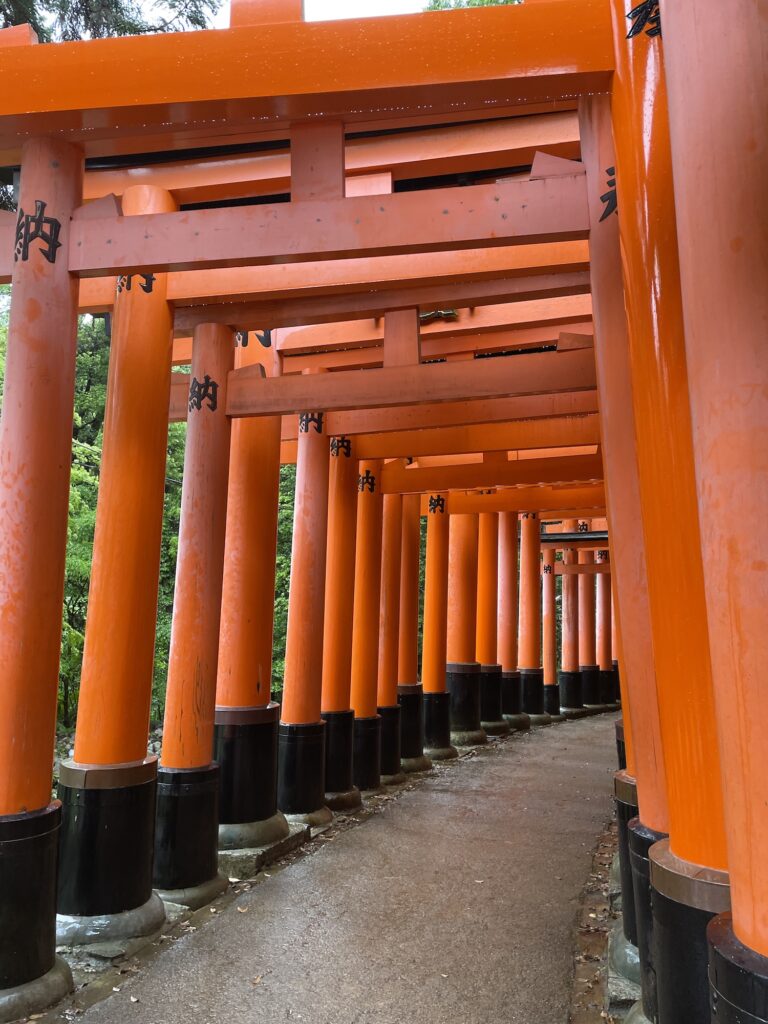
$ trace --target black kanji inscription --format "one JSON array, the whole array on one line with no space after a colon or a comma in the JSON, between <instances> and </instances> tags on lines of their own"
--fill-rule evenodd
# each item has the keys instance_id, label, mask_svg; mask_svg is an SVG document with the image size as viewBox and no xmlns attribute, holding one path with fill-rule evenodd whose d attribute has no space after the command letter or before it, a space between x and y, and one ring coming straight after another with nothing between
<instances>
[{"instance_id":1,"label":"black kanji inscription","mask_svg":"<svg viewBox=\"0 0 768 1024\"><path fill-rule=\"evenodd\" d=\"M20 207L18 211L15 239L14 261L27 261L29 257L29 247L33 241L38 240L42 243L41 252L44 258L50 263L55 263L57 251L61 246L59 239L62 224L57 219L45 216L46 202L39 200L35 200L35 214L25 214L24 210Z\"/></svg>"},{"instance_id":2,"label":"black kanji inscription","mask_svg":"<svg viewBox=\"0 0 768 1024\"><path fill-rule=\"evenodd\" d=\"M445 497L441 495L430 495L428 501L428 512L431 514L444 513L446 505Z\"/></svg>"},{"instance_id":3,"label":"black kanji inscription","mask_svg":"<svg viewBox=\"0 0 768 1024\"><path fill-rule=\"evenodd\" d=\"M627 16L633 23L627 36L628 40L644 33L650 37L661 36L661 29L659 0L643 0L628 12Z\"/></svg>"},{"instance_id":4,"label":"black kanji inscription","mask_svg":"<svg viewBox=\"0 0 768 1024\"><path fill-rule=\"evenodd\" d=\"M190 387L188 406L188 411L198 410L202 410L203 404L207 402L209 410L214 412L217 408L219 383L211 379L209 375L205 375L202 384L197 378L193 378Z\"/></svg>"},{"instance_id":5,"label":"black kanji inscription","mask_svg":"<svg viewBox=\"0 0 768 1024\"><path fill-rule=\"evenodd\" d=\"M330 450L332 456L338 457L342 454L349 459L352 453L351 444L351 440L346 437L342 436L340 437L331 437Z\"/></svg>"},{"instance_id":6,"label":"black kanji inscription","mask_svg":"<svg viewBox=\"0 0 768 1024\"><path fill-rule=\"evenodd\" d=\"M606 169L607 183L608 188L600 197L601 201L605 206L599 222L601 222L608 218L612 213L617 213L617 197L615 167L610 167Z\"/></svg>"},{"instance_id":7,"label":"black kanji inscription","mask_svg":"<svg viewBox=\"0 0 768 1024\"><path fill-rule=\"evenodd\" d=\"M133 279L135 275L120 275L117 279L117 293L130 292L132 289ZM142 291L148 294L152 293L154 284L156 277L153 273L148 275L139 275L142 282L139 286Z\"/></svg>"},{"instance_id":8,"label":"black kanji inscription","mask_svg":"<svg viewBox=\"0 0 768 1024\"><path fill-rule=\"evenodd\" d=\"M371 493L375 492L376 481L375 476L371 473L370 469L366 469L365 475L359 475L358 480L358 489L362 494L366 489Z\"/></svg>"},{"instance_id":9,"label":"black kanji inscription","mask_svg":"<svg viewBox=\"0 0 768 1024\"><path fill-rule=\"evenodd\" d=\"M301 433L308 433L310 425L314 425L316 433L322 433L323 427L323 421L324 413L303 413L299 415L299 429Z\"/></svg>"}]
</instances>

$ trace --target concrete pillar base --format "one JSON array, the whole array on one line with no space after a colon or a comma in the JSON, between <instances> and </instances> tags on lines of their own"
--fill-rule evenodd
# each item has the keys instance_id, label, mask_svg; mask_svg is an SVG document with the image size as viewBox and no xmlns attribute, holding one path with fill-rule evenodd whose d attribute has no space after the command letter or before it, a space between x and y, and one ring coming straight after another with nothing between
<instances>
[{"instance_id":1,"label":"concrete pillar base","mask_svg":"<svg viewBox=\"0 0 768 1024\"><path fill-rule=\"evenodd\" d=\"M638 948L625 937L623 927L623 921L617 920L613 927L609 939L608 953L610 970L638 986L640 985L640 964Z\"/></svg>"},{"instance_id":2,"label":"concrete pillar base","mask_svg":"<svg viewBox=\"0 0 768 1024\"><path fill-rule=\"evenodd\" d=\"M430 771L432 768L432 762L429 756L422 754L421 756L405 758L401 758L401 766L403 771L407 774L412 774Z\"/></svg>"},{"instance_id":3,"label":"concrete pillar base","mask_svg":"<svg viewBox=\"0 0 768 1024\"><path fill-rule=\"evenodd\" d=\"M584 707L576 708L567 708L565 707L560 709L566 720L575 720L590 716L590 712Z\"/></svg>"},{"instance_id":4,"label":"concrete pillar base","mask_svg":"<svg viewBox=\"0 0 768 1024\"><path fill-rule=\"evenodd\" d=\"M552 723L552 719L550 715L546 713L541 714L531 714L529 715L531 727L537 727L550 726Z\"/></svg>"},{"instance_id":5,"label":"concrete pillar base","mask_svg":"<svg viewBox=\"0 0 768 1024\"><path fill-rule=\"evenodd\" d=\"M323 827L329 825L333 819L333 812L328 806L324 805L314 811L304 813L290 814L285 815L287 821L291 824L295 824L306 825L312 827Z\"/></svg>"},{"instance_id":6,"label":"concrete pillar base","mask_svg":"<svg viewBox=\"0 0 768 1024\"><path fill-rule=\"evenodd\" d=\"M377 787L361 790L361 795L363 800L372 798L373 797L387 795L387 789L383 784Z\"/></svg>"},{"instance_id":7,"label":"concrete pillar base","mask_svg":"<svg viewBox=\"0 0 768 1024\"><path fill-rule=\"evenodd\" d=\"M0 1024L19 1020L47 1009L73 991L74 985L69 965L61 958L57 956L53 967L41 977L12 988L0 989Z\"/></svg>"},{"instance_id":8,"label":"concrete pillar base","mask_svg":"<svg viewBox=\"0 0 768 1024\"><path fill-rule=\"evenodd\" d=\"M504 719L510 726L511 730L516 731L526 731L530 729L531 725L530 716L523 712L511 714L504 714Z\"/></svg>"},{"instance_id":9,"label":"concrete pillar base","mask_svg":"<svg viewBox=\"0 0 768 1024\"><path fill-rule=\"evenodd\" d=\"M401 771L397 773L389 775L382 775L381 781L384 786L393 786L402 784L407 781L407 777L404 771Z\"/></svg>"},{"instance_id":10,"label":"concrete pillar base","mask_svg":"<svg viewBox=\"0 0 768 1024\"><path fill-rule=\"evenodd\" d=\"M231 880L249 879L255 877L259 871L297 849L311 838L311 828L305 824L289 823L289 831L286 836L274 842L253 848L220 851L219 858L220 870Z\"/></svg>"},{"instance_id":11,"label":"concrete pillar base","mask_svg":"<svg viewBox=\"0 0 768 1024\"><path fill-rule=\"evenodd\" d=\"M57 915L56 932L57 949L81 946L96 947L105 946L125 951L135 939L145 939L159 933L166 922L164 903L154 891L148 901L140 907L119 913L91 916ZM105 951L104 955L111 957L119 954ZM94 949L95 955L100 955L98 950Z\"/></svg>"},{"instance_id":12,"label":"concrete pillar base","mask_svg":"<svg viewBox=\"0 0 768 1024\"><path fill-rule=\"evenodd\" d=\"M333 811L350 811L359 809L362 805L362 798L360 790L354 786L345 792L340 792L326 793L325 797L327 806Z\"/></svg>"},{"instance_id":13,"label":"concrete pillar base","mask_svg":"<svg viewBox=\"0 0 768 1024\"><path fill-rule=\"evenodd\" d=\"M454 746L473 746L482 745L487 743L487 735L484 729L479 730L457 731L451 731L451 741Z\"/></svg>"},{"instance_id":14,"label":"concrete pillar base","mask_svg":"<svg viewBox=\"0 0 768 1024\"><path fill-rule=\"evenodd\" d=\"M449 747L433 748L427 748L425 752L426 756L432 761L443 761L455 759L458 757L458 750L453 746L447 746Z\"/></svg>"},{"instance_id":15,"label":"concrete pillar base","mask_svg":"<svg viewBox=\"0 0 768 1024\"><path fill-rule=\"evenodd\" d=\"M624 1024L651 1024L643 1010L642 1003L639 999L634 1005L625 1018Z\"/></svg>"},{"instance_id":16,"label":"concrete pillar base","mask_svg":"<svg viewBox=\"0 0 768 1024\"><path fill-rule=\"evenodd\" d=\"M490 736L499 736L508 735L511 730L510 724L503 718L496 721L482 721L481 724L483 730Z\"/></svg>"},{"instance_id":17,"label":"concrete pillar base","mask_svg":"<svg viewBox=\"0 0 768 1024\"><path fill-rule=\"evenodd\" d=\"M289 834L289 826L284 814L278 811L273 816L262 821L258 821L239 823L225 823L219 825L219 837L218 842L219 850L230 850L249 849L279 841Z\"/></svg>"},{"instance_id":18,"label":"concrete pillar base","mask_svg":"<svg viewBox=\"0 0 768 1024\"><path fill-rule=\"evenodd\" d=\"M604 713L605 711L609 710L609 706L602 704L585 704L584 707L588 714L592 715Z\"/></svg>"},{"instance_id":19,"label":"concrete pillar base","mask_svg":"<svg viewBox=\"0 0 768 1024\"><path fill-rule=\"evenodd\" d=\"M219 872L215 877L194 887L174 890L155 890L157 894L164 903L172 904L185 907L193 911L198 909L210 903L228 888L229 884L228 878Z\"/></svg>"},{"instance_id":20,"label":"concrete pillar base","mask_svg":"<svg viewBox=\"0 0 768 1024\"><path fill-rule=\"evenodd\" d=\"M563 713L559 712L556 714L550 713L551 724L559 724L566 721L566 717Z\"/></svg>"}]
</instances>

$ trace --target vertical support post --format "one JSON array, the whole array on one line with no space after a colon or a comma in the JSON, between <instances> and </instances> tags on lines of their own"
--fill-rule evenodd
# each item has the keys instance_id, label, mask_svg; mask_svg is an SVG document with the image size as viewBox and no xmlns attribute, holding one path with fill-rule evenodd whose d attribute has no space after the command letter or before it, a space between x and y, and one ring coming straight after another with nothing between
<instances>
[{"instance_id":1,"label":"vertical support post","mask_svg":"<svg viewBox=\"0 0 768 1024\"><path fill-rule=\"evenodd\" d=\"M599 689L600 703L614 708L616 702L613 666L611 616L612 602L610 572L603 572L596 575L596 651L599 670ZM608 549L606 549L596 551L595 560L598 565L610 565Z\"/></svg>"},{"instance_id":2,"label":"vertical support post","mask_svg":"<svg viewBox=\"0 0 768 1024\"><path fill-rule=\"evenodd\" d=\"M713 910L728 908L727 856L696 489L687 372L662 41L656 25L642 22L642 9L623 0L611 0L615 57L612 103L625 305L629 312L629 344L641 502L661 730L668 787L670 839L659 844L648 859L654 918L649 1010L663 1020L684 1018L694 1024L710 1021L705 928ZM678 882L693 875L699 879L681 899ZM651 853L649 837L640 845L639 857Z\"/></svg>"},{"instance_id":3,"label":"vertical support post","mask_svg":"<svg viewBox=\"0 0 768 1024\"><path fill-rule=\"evenodd\" d=\"M131 938L156 932L164 920L163 904L152 891L157 757L147 756L164 499L172 345L172 313L166 298L167 275L132 275L117 278L90 589L73 761L62 762L58 789L63 802L58 939L66 945L98 942L105 933ZM173 211L177 206L168 192L153 186L133 186L123 194L123 213L129 216Z\"/></svg>"},{"instance_id":4,"label":"vertical support post","mask_svg":"<svg viewBox=\"0 0 768 1024\"><path fill-rule=\"evenodd\" d=\"M530 718L523 710L523 700L521 676L518 667L518 604L519 552L518 532L519 518L516 512L507 511L499 513L499 535L497 660L501 665L502 673L501 684L503 716L513 730L525 730L530 728Z\"/></svg>"},{"instance_id":5,"label":"vertical support post","mask_svg":"<svg viewBox=\"0 0 768 1024\"><path fill-rule=\"evenodd\" d=\"M386 785L406 781L400 766L400 706L397 700L398 660L399 646L400 580L403 516L403 499L401 494L388 494L383 497L382 543L381 552L381 592L379 612L377 711L381 720L381 757L380 764L382 780Z\"/></svg>"},{"instance_id":6,"label":"vertical support post","mask_svg":"<svg viewBox=\"0 0 768 1024\"><path fill-rule=\"evenodd\" d=\"M321 701L328 508L329 446L323 412L307 412L299 416L296 486L283 696L278 739L278 807L291 819L312 825L328 823L333 817L325 802L325 724L321 717Z\"/></svg>"},{"instance_id":7,"label":"vertical support post","mask_svg":"<svg viewBox=\"0 0 768 1024\"><path fill-rule=\"evenodd\" d=\"M541 656L541 562L540 521L537 513L528 512L522 514L520 522L520 581L518 661L523 691L523 709L529 716L532 725L551 725L550 717L544 709L543 674Z\"/></svg>"},{"instance_id":8,"label":"vertical support post","mask_svg":"<svg viewBox=\"0 0 768 1024\"><path fill-rule=\"evenodd\" d=\"M233 419L231 432L226 531L214 736L214 759L220 767L219 847L223 850L251 849L287 836L288 824L277 806L277 760L279 705L271 699L273 628L280 471L281 417L255 417ZM235 367L240 368L262 362L263 350L253 343L235 348Z\"/></svg>"},{"instance_id":9,"label":"vertical support post","mask_svg":"<svg viewBox=\"0 0 768 1024\"><path fill-rule=\"evenodd\" d=\"M424 708L423 687L419 681L418 664L418 641L420 586L421 514L421 496L417 494L403 495L399 616L398 681L397 691L401 712L401 768L407 774L431 769L431 761L424 753Z\"/></svg>"},{"instance_id":10,"label":"vertical support post","mask_svg":"<svg viewBox=\"0 0 768 1024\"><path fill-rule=\"evenodd\" d=\"M355 713L353 766L355 783L362 792L377 792L381 785L381 720L377 710L377 683L383 504L381 488L382 460L370 460L359 463L353 626L351 684L351 703Z\"/></svg>"},{"instance_id":11,"label":"vertical support post","mask_svg":"<svg viewBox=\"0 0 768 1024\"><path fill-rule=\"evenodd\" d=\"M476 659L480 667L481 726L490 735L507 735L511 728L502 715L501 690L501 666L497 661L498 639L498 569L499 547L499 513L480 513L478 520L478 568L476 630Z\"/></svg>"},{"instance_id":12,"label":"vertical support post","mask_svg":"<svg viewBox=\"0 0 768 1024\"><path fill-rule=\"evenodd\" d=\"M165 900L197 909L227 887L227 878L218 874L219 765L212 762L230 452L230 421L226 414L227 377L234 365L234 333L225 326L204 323L194 330L178 551L161 760L159 772L155 842L154 884Z\"/></svg>"},{"instance_id":13,"label":"vertical support post","mask_svg":"<svg viewBox=\"0 0 768 1024\"><path fill-rule=\"evenodd\" d=\"M561 654L561 666L559 674L560 703L567 718L583 717L586 713L582 696L582 685L579 667L579 577L573 573L565 572L562 576L561 597L562 601ZM577 553L574 547L564 547L563 552L563 568L577 565ZM572 519L563 521L562 528L563 533L575 533L578 529L578 520Z\"/></svg>"},{"instance_id":14,"label":"vertical support post","mask_svg":"<svg viewBox=\"0 0 768 1024\"><path fill-rule=\"evenodd\" d=\"M446 687L447 634L448 630L448 593L450 517L446 510L446 495L434 494L428 497L422 661L422 682L424 689L424 714L425 754L432 760L445 760L457 757L457 750L451 745L450 724L450 695Z\"/></svg>"},{"instance_id":15,"label":"vertical support post","mask_svg":"<svg viewBox=\"0 0 768 1024\"><path fill-rule=\"evenodd\" d=\"M542 557L542 651L544 698L544 708L554 722L564 721L560 711L560 706L556 659L556 618L555 567L556 555L555 548L545 548Z\"/></svg>"},{"instance_id":16,"label":"vertical support post","mask_svg":"<svg viewBox=\"0 0 768 1024\"><path fill-rule=\"evenodd\" d=\"M582 572L578 576L578 650L582 700L587 709L597 711L604 710L600 697L599 680L599 671L596 655L596 607L595 578L592 573ZM594 564L594 554L592 550L579 549L577 559L578 566L590 566ZM591 524L590 520L582 520L578 526L579 532L587 534L590 530Z\"/></svg>"},{"instance_id":17,"label":"vertical support post","mask_svg":"<svg viewBox=\"0 0 768 1024\"><path fill-rule=\"evenodd\" d=\"M55 732L67 528L75 370L78 282L67 266L70 219L82 196L83 158L79 148L46 138L26 141L23 152L0 437L0 488L4 511L0 526L0 644L4 678L0 691L0 740L5 759L0 774L0 904L3 908L3 926L0 930L0 1019L10 1020L46 1006L72 989L70 968L55 956L56 883L61 804L51 800L51 769Z\"/></svg>"},{"instance_id":18,"label":"vertical support post","mask_svg":"<svg viewBox=\"0 0 768 1024\"><path fill-rule=\"evenodd\" d=\"M692 32L693 4L685 0L677 4L662 2L662 10L687 357L711 653L721 758L732 911L709 926L711 995L725 1024L742 1017L765 1020L768 995L768 886L764 868L768 839L764 813L755 813L768 799L764 760L766 715L764 685L768 648L765 613L768 602L768 572L764 558L755 554L754 524L764 522L768 493L768 353L766 349L768 245L765 232L768 122L766 112L765 12L761 5L742 0L709 9ZM712 140L717 140L717 159L712 158Z\"/></svg>"},{"instance_id":19,"label":"vertical support post","mask_svg":"<svg viewBox=\"0 0 768 1024\"><path fill-rule=\"evenodd\" d=\"M480 667L476 659L476 631L478 564L478 516L474 514L460 514L451 516L449 552L448 617L446 682L451 698L451 737L455 745L473 745L487 742L487 735L481 725Z\"/></svg>"},{"instance_id":20,"label":"vertical support post","mask_svg":"<svg viewBox=\"0 0 768 1024\"><path fill-rule=\"evenodd\" d=\"M322 716L326 723L326 802L332 810L355 809L361 805L360 793L353 781L353 749L354 715L350 701L357 514L358 461L354 456L355 439L346 437L333 437L330 444L329 498L322 683Z\"/></svg>"}]
</instances>

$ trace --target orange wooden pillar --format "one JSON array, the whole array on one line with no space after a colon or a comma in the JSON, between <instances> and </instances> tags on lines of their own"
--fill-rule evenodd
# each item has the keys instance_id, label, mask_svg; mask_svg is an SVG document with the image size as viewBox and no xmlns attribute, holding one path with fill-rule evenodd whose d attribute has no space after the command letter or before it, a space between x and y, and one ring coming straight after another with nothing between
<instances>
[{"instance_id":1,"label":"orange wooden pillar","mask_svg":"<svg viewBox=\"0 0 768 1024\"><path fill-rule=\"evenodd\" d=\"M471 514L452 515L449 545L447 660L446 671L446 686L451 698L451 736L456 745L468 745L485 743L488 737L481 725L480 667L476 659L476 636L479 524L477 515Z\"/></svg>"},{"instance_id":2,"label":"orange wooden pillar","mask_svg":"<svg viewBox=\"0 0 768 1024\"><path fill-rule=\"evenodd\" d=\"M599 690L600 702L605 705L615 706L618 695L616 690L617 684L613 671L612 628L612 585L610 572L601 572L596 575L596 658L599 670ZM595 562L599 565L610 566L609 552L606 548L595 552Z\"/></svg>"},{"instance_id":3,"label":"orange wooden pillar","mask_svg":"<svg viewBox=\"0 0 768 1024\"><path fill-rule=\"evenodd\" d=\"M489 735L507 735L511 728L503 717L501 698L501 666L497 661L498 639L498 569L499 547L499 521L498 512L481 513L478 518L478 567L476 641L476 659L480 666L481 726Z\"/></svg>"},{"instance_id":4,"label":"orange wooden pillar","mask_svg":"<svg viewBox=\"0 0 768 1024\"><path fill-rule=\"evenodd\" d=\"M383 497L380 486L382 460L368 460L359 464L351 678L351 703L355 714L354 735L353 780L361 791L377 791L381 784L381 721L377 708L377 689L383 505Z\"/></svg>"},{"instance_id":5,"label":"orange wooden pillar","mask_svg":"<svg viewBox=\"0 0 768 1024\"><path fill-rule=\"evenodd\" d=\"M595 576L590 572L583 572L578 575L578 643L579 669L581 676L582 698L585 708L602 710L599 685L599 671L596 654L596 601ZM592 566L594 562L594 551L581 549L578 552L577 562L579 566ZM589 532L591 525L589 520L579 522L579 532Z\"/></svg>"},{"instance_id":6,"label":"orange wooden pillar","mask_svg":"<svg viewBox=\"0 0 768 1024\"><path fill-rule=\"evenodd\" d=\"M0 489L4 506L0 529L0 647L3 653L3 681L0 691L0 733L4 758L0 778L0 905L3 909L3 926L0 930L0 996L19 985L29 1001L20 1013L47 1006L73 987L69 968L55 957L56 877L61 805L51 799L51 769L55 732L67 524L77 324L77 281L67 269L70 218L81 202L83 167L81 150L63 142L35 138L24 145L17 222L18 247L14 259L0 438ZM36 994L38 980L50 972L51 989Z\"/></svg>"},{"instance_id":7,"label":"orange wooden pillar","mask_svg":"<svg viewBox=\"0 0 768 1024\"><path fill-rule=\"evenodd\" d=\"M518 660L523 692L523 709L530 717L532 725L551 725L550 717L544 710L543 674L541 658L541 556L540 521L537 513L523 513L520 522L520 585L519 608Z\"/></svg>"},{"instance_id":8,"label":"orange wooden pillar","mask_svg":"<svg viewBox=\"0 0 768 1024\"><path fill-rule=\"evenodd\" d=\"M734 1015L766 1020L768 937L768 883L764 869L768 838L764 809L768 795L763 751L765 740L765 666L768 661L768 638L765 610L768 605L768 571L764 558L755 551L755 524L764 522L768 493L768 350L766 346L768 246L766 235L767 122L766 115L765 11L761 5L741 0L711 7L691 33L692 3L682 0L678 4L662 3L665 56L693 435L711 654L723 783L732 915L710 925L710 979L718 1008L731 988L743 998L728 997Z\"/></svg>"},{"instance_id":9,"label":"orange wooden pillar","mask_svg":"<svg viewBox=\"0 0 768 1024\"><path fill-rule=\"evenodd\" d=\"M118 278L114 310L95 535L73 762L62 764L59 787L67 822L61 845L60 940L67 943L98 942L106 928L112 937L117 926L128 936L156 932L164 918L163 904L152 891L157 759L147 755L165 478L172 343L172 315L166 299L166 275L136 274ZM172 211L176 206L170 194L154 186L134 186L123 194L123 213L130 215Z\"/></svg>"},{"instance_id":10,"label":"orange wooden pillar","mask_svg":"<svg viewBox=\"0 0 768 1024\"><path fill-rule=\"evenodd\" d=\"M321 714L325 581L328 517L329 445L323 412L307 412L299 416L295 504L283 695L278 740L278 807L287 815L310 824L327 823L333 814L325 803L325 726Z\"/></svg>"},{"instance_id":11,"label":"orange wooden pillar","mask_svg":"<svg viewBox=\"0 0 768 1024\"><path fill-rule=\"evenodd\" d=\"M232 420L225 548L214 735L214 759L220 766L219 848L224 849L249 849L279 839L288 833L287 821L277 807L277 756L279 705L271 699L273 628L280 470L280 417L258 417ZM235 349L235 367L239 368L263 362L264 350L245 334L248 344Z\"/></svg>"},{"instance_id":12,"label":"orange wooden pillar","mask_svg":"<svg viewBox=\"0 0 768 1024\"><path fill-rule=\"evenodd\" d=\"M428 499L422 658L422 683L424 690L424 731L425 753L432 760L445 760L457 757L457 750L451 745L450 724L450 695L446 687L446 672L448 616L449 552L450 518L446 510L446 495L433 493Z\"/></svg>"},{"instance_id":13,"label":"orange wooden pillar","mask_svg":"<svg viewBox=\"0 0 768 1024\"><path fill-rule=\"evenodd\" d=\"M656 986L644 995L648 1015L658 1012L659 1019L685 1019L693 1024L710 1020L705 929L707 915L727 903L727 858L710 658L690 415L662 44L659 26L621 0L611 0L616 65L612 97L618 206L641 502L659 712L667 781L670 838L650 856L654 913L666 915L665 927L657 932L652 965ZM649 851L652 837L635 836L641 853Z\"/></svg>"},{"instance_id":14,"label":"orange wooden pillar","mask_svg":"<svg viewBox=\"0 0 768 1024\"><path fill-rule=\"evenodd\" d=\"M405 781L405 776L400 767L400 706L398 702L398 675L401 575L401 558L403 523L403 498L401 494L386 494L383 499L383 510L381 556L381 586L379 616L377 711L381 720L381 750L380 765L382 780L388 784Z\"/></svg>"},{"instance_id":15,"label":"orange wooden pillar","mask_svg":"<svg viewBox=\"0 0 768 1024\"><path fill-rule=\"evenodd\" d=\"M228 885L227 878L218 874L219 765L212 763L230 450L230 421L226 414L227 374L234 368L234 332L222 325L202 324L194 330L176 576L160 771L158 775L157 820L155 839L154 885L169 901L196 908L208 902Z\"/></svg>"},{"instance_id":16,"label":"orange wooden pillar","mask_svg":"<svg viewBox=\"0 0 768 1024\"><path fill-rule=\"evenodd\" d=\"M354 456L355 439L347 437L333 437L330 444L329 498L322 683L322 716L326 723L326 802L332 810L355 809L361 805L360 791L353 783L353 749L354 715L350 702L356 534L357 527L358 461Z\"/></svg>"},{"instance_id":17,"label":"orange wooden pillar","mask_svg":"<svg viewBox=\"0 0 768 1024\"><path fill-rule=\"evenodd\" d=\"M502 669L501 688L503 716L513 730L525 730L531 727L529 716L523 712L522 682L518 666L518 609L519 547L518 534L519 518L516 512L499 512L499 540L497 626L497 660Z\"/></svg>"},{"instance_id":18,"label":"orange wooden pillar","mask_svg":"<svg viewBox=\"0 0 768 1024\"><path fill-rule=\"evenodd\" d=\"M549 547L542 552L542 652L544 699L545 710L554 722L564 721L564 717L560 712L560 707L557 664L556 581L555 571L556 549Z\"/></svg>"},{"instance_id":19,"label":"orange wooden pillar","mask_svg":"<svg viewBox=\"0 0 768 1024\"><path fill-rule=\"evenodd\" d=\"M407 773L429 770L432 761L424 755L424 711L423 688L419 681L418 644L420 590L421 509L421 496L417 494L403 495L399 612L398 699L401 709L401 768Z\"/></svg>"},{"instance_id":20,"label":"orange wooden pillar","mask_svg":"<svg viewBox=\"0 0 768 1024\"><path fill-rule=\"evenodd\" d=\"M581 674L579 668L579 577L575 573L566 571L562 576L561 593L562 624L561 629L561 660L559 676L560 702L568 718L582 717L586 713L583 708ZM575 547L563 547L563 567L566 569L577 564L577 553ZM564 520L562 527L562 533L573 534L578 531L578 520Z\"/></svg>"}]
</instances>

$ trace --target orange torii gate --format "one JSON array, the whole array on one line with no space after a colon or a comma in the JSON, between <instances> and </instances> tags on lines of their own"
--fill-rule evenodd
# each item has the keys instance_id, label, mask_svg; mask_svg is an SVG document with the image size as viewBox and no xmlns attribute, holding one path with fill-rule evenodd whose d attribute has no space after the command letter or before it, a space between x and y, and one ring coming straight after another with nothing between
<instances>
[{"instance_id":1,"label":"orange torii gate","mask_svg":"<svg viewBox=\"0 0 768 1024\"><path fill-rule=\"evenodd\" d=\"M596 599L587 553L563 566L571 605L557 702L551 641L553 586L545 586L544 660L541 631L542 519L609 520L629 759L615 789L635 864L634 924L625 935L639 944L644 1015L660 1023L708 1020L707 955L720 1020L765 1019L768 937L765 884L757 871L768 837L750 809L766 802L760 743L766 573L747 530L765 504L765 294L751 284L768 263L760 224L766 121L757 93L761 31L754 3L695 13L692 0L536 0L509 7L336 24L302 24L297 2L243 0L225 31L40 46L23 29L0 33L0 164L21 166L18 216L0 217L0 280L13 283L0 444L0 642L6 674L0 693L0 905L9 924L0 937L0 1020L47 1005L70 985L67 967L54 957L57 898L59 938L77 942L120 919L127 935L152 932L165 916L154 888L204 899L221 884L216 875L217 757L258 737L269 792L280 745L279 799L230 801L220 843L284 828L280 810L311 821L327 818L327 797L351 800L381 780L381 717L395 721L395 682L413 688L412 612L397 620L408 640L393 679L394 634L380 623L380 588L393 617L398 516L413 528L419 500L428 520L423 679L427 754L451 757L451 731L483 740L483 725L542 723L608 663L606 588L599 592L600 647L585 629L582 663L574 603ZM61 768L58 803L49 797L66 528L77 310L114 312L107 418L75 757ZM268 609L255 639L237 631L237 601L256 602L259 577L246 530L273 530L281 440L298 471L285 685L280 717L270 698ZM168 704L161 766L146 753L166 430L169 418L189 420ZM212 148L287 139L291 154L169 167L136 184L127 173L82 170L84 158ZM451 171L484 173L478 184L392 192L392 181ZM234 332L268 328L283 332L269 373ZM230 208L180 209L183 203L266 195L289 186L291 200ZM423 128L420 143L344 139L346 134ZM192 333L190 375L172 374L173 340ZM498 160L527 160L540 148L551 154L536 173L508 174ZM400 591L413 574L413 540L400 530ZM326 760L329 715L352 761ZM454 307L457 323L420 328L418 313ZM263 459L264 503L253 500L247 472ZM337 589L353 587L351 634L334 619L349 612ZM520 595L510 598L521 512ZM715 139L730 174L715 174L708 156ZM497 632L492 623L494 547L498 550ZM160 808L162 856L152 856L157 803ZM296 58L262 68L264 49ZM236 675L258 662L256 680Z\"/></svg>"}]
</instances>

